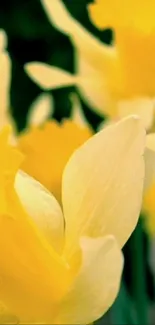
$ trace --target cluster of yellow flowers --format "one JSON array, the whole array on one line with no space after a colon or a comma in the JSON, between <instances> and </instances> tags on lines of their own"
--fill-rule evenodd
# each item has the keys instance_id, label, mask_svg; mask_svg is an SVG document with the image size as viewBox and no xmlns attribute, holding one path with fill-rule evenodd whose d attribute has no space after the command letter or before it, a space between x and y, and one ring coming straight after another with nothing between
<instances>
[{"instance_id":1,"label":"cluster of yellow flowers","mask_svg":"<svg viewBox=\"0 0 155 325\"><path fill-rule=\"evenodd\" d=\"M130 9L128 13L128 20L124 19L126 10L125 1L114 1L99 0L88 8L93 20L101 27L113 27L116 33L115 44L109 47L102 44L90 34L71 17L60 0L41 0L51 21L62 31L70 36L78 52L79 73L73 76L66 72L40 63L29 63L25 70L45 89L64 85L77 84L83 93L98 110L105 112L112 118L110 123L95 135L87 124L81 125L72 120L65 121L61 124L51 121L46 122L50 108L49 98L40 98L30 111L27 130L18 136L8 112L9 100L10 59L5 48L5 33L0 33L0 71L3 82L0 89L0 112L1 116L0 145L0 280L0 323L43 324L89 324L101 317L113 303L119 290L123 265L123 258L121 250L136 226L142 206L148 214L148 224L151 231L155 230L155 203L151 200L155 192L155 135L150 132L153 126L154 110L154 87L153 60L149 56L154 47L151 41L150 30L154 21L152 14L153 10L150 3L149 20L143 21L145 5L133 3L135 16L130 17ZM143 53L144 39L149 45L146 50L150 53ZM137 114L122 118L118 123L114 120L130 113ZM131 50L139 39L136 51L133 56ZM150 64L141 70L141 63L145 65L147 57ZM149 68L151 74L149 79ZM12 125L11 130L8 124Z\"/></svg>"},{"instance_id":2,"label":"cluster of yellow flowers","mask_svg":"<svg viewBox=\"0 0 155 325\"><path fill-rule=\"evenodd\" d=\"M27 64L26 69L31 78L40 85L43 89L47 89L74 84L78 86L81 93L88 101L96 111L108 116L110 123L131 114L136 114L140 116L149 135L148 139L150 148L155 151L155 135L154 131L155 127L155 59L154 61L155 47L154 16L155 6L152 0L148 2L132 1L116 0L118 1L97 0L92 4L87 7L93 22L100 28L112 28L114 35L114 40L111 46L105 45L87 31L71 16L64 5L61 0L42 0L42 4L49 19L53 25L62 32L69 36L76 50L76 55L77 75L72 75L60 69L37 62ZM147 217L145 221L150 234L155 235L155 183L152 178L152 181L145 196L143 204L143 212Z\"/></svg>"}]
</instances>

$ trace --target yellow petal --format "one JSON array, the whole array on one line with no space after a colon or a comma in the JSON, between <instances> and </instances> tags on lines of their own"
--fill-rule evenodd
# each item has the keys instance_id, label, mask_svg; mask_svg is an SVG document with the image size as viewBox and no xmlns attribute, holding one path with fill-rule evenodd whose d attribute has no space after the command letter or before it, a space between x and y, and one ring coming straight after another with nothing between
<instances>
[{"instance_id":1,"label":"yellow petal","mask_svg":"<svg viewBox=\"0 0 155 325\"><path fill-rule=\"evenodd\" d=\"M8 179L8 175L10 180L11 178L12 184L14 181L14 177L20 164L22 161L22 156L23 155L18 152L14 151L14 148L10 148L8 151L8 146L10 139L9 137L11 133L11 129L10 126L6 126L0 133L0 146L1 150L0 169L0 185L1 183L0 190L0 195L1 199L0 204L0 214L5 214L7 204L5 196L5 190L4 183L9 180Z\"/></svg>"},{"instance_id":2,"label":"yellow petal","mask_svg":"<svg viewBox=\"0 0 155 325\"><path fill-rule=\"evenodd\" d=\"M146 140L146 147L155 152L155 133L151 133L147 135Z\"/></svg>"},{"instance_id":3,"label":"yellow petal","mask_svg":"<svg viewBox=\"0 0 155 325\"><path fill-rule=\"evenodd\" d=\"M142 96L140 97L149 96L154 99L155 91L155 63L154 59L155 47L155 19L154 21L155 3L153 0L145 1L133 1L135 0L128 1L120 0L116 1L96 0L94 4L91 4L89 8L93 21L100 27L107 26L113 29L115 37L115 46L119 57L120 65L120 74L122 74L122 89L118 95L120 97L126 98L136 96ZM117 83L116 86L118 89Z\"/></svg>"},{"instance_id":4,"label":"yellow petal","mask_svg":"<svg viewBox=\"0 0 155 325\"><path fill-rule=\"evenodd\" d=\"M44 89L60 88L60 87L73 85L75 82L74 76L70 74L70 73L56 67L51 67L51 66L44 63L34 62L25 65L25 69L28 74L33 80L35 82Z\"/></svg>"},{"instance_id":5,"label":"yellow petal","mask_svg":"<svg viewBox=\"0 0 155 325\"><path fill-rule=\"evenodd\" d=\"M40 125L48 119L53 112L54 104L52 100L52 96L44 93L40 95L31 106L29 109L28 115L27 118L28 126L35 126Z\"/></svg>"},{"instance_id":6,"label":"yellow petal","mask_svg":"<svg viewBox=\"0 0 155 325\"><path fill-rule=\"evenodd\" d=\"M95 65L94 67L91 62L89 64L89 59L83 57L83 55L78 52L76 64L77 68L77 72L80 77L78 84L79 88L80 91L82 95L88 102L88 103L100 113L106 112L105 110L108 105L108 114L109 112L109 106L108 104L109 100L108 95L106 89L106 84L104 71L97 69Z\"/></svg>"},{"instance_id":7,"label":"yellow petal","mask_svg":"<svg viewBox=\"0 0 155 325\"><path fill-rule=\"evenodd\" d=\"M68 267L63 259L59 257L52 247L48 243L44 236L36 226L32 219L25 211L14 189L14 178L21 162L21 157L20 153L8 145L8 130L4 130L0 135L0 150L1 154L0 167L0 280L0 300L7 306L11 313L17 316L21 322L32 322L42 321L40 322L52 321L54 311L53 307L55 302L62 297L67 288L70 277Z\"/></svg>"},{"instance_id":8,"label":"yellow petal","mask_svg":"<svg viewBox=\"0 0 155 325\"><path fill-rule=\"evenodd\" d=\"M63 244L64 236L64 221L61 209L58 203L49 191L44 188L41 184L31 177L21 171L17 173L15 180L15 188L20 199L24 207L27 212L31 217L39 228L44 234L49 243L54 247L56 251L60 252L62 248Z\"/></svg>"},{"instance_id":9,"label":"yellow petal","mask_svg":"<svg viewBox=\"0 0 155 325\"><path fill-rule=\"evenodd\" d=\"M135 114L139 116L142 120L146 129L150 129L152 125L155 113L155 100L152 99L148 97L149 98L135 98L126 100L122 100L119 102L118 103L118 116L121 118L126 116L130 114Z\"/></svg>"},{"instance_id":10,"label":"yellow petal","mask_svg":"<svg viewBox=\"0 0 155 325\"><path fill-rule=\"evenodd\" d=\"M136 225L140 211L142 198L144 175L144 165L143 156L145 141L145 132L141 122L137 117L129 117L111 126L107 126L104 130L98 133L89 140L74 153L70 159L64 171L62 183L62 194L63 206L66 223L66 254L72 255L79 237L87 235L93 237L101 236L107 234L113 234L117 239L122 247L131 234Z\"/></svg>"},{"instance_id":11,"label":"yellow petal","mask_svg":"<svg viewBox=\"0 0 155 325\"><path fill-rule=\"evenodd\" d=\"M146 34L130 28L131 29L121 29L115 31L116 37L116 45L119 57L123 76L122 93L125 98L136 96L139 97L151 97L153 100L155 96L155 63L154 59L155 47L155 33L153 29L151 33Z\"/></svg>"},{"instance_id":12,"label":"yellow petal","mask_svg":"<svg viewBox=\"0 0 155 325\"><path fill-rule=\"evenodd\" d=\"M11 314L5 305L0 301L0 324L19 324L19 320L15 315Z\"/></svg>"},{"instance_id":13,"label":"yellow petal","mask_svg":"<svg viewBox=\"0 0 155 325\"><path fill-rule=\"evenodd\" d=\"M116 93L122 86L122 78L119 65L118 58L118 54L115 48L106 45L102 43L90 33L71 16L67 10L65 6L61 0L42 0L42 3L46 13L47 13L49 19L53 25L61 31L65 33L70 37L72 42L75 47L77 62L76 60L77 75L75 83L79 86L82 93L94 108L103 113L105 108L105 102L107 99L107 95L106 86L110 87L112 92ZM109 95L108 100L109 102Z\"/></svg>"},{"instance_id":14,"label":"yellow petal","mask_svg":"<svg viewBox=\"0 0 155 325\"><path fill-rule=\"evenodd\" d=\"M77 94L73 93L70 95L70 99L72 103L72 109L71 120L76 123L76 124L81 126L84 127L90 127L88 122L83 112L81 102L80 104L80 100Z\"/></svg>"},{"instance_id":15,"label":"yellow petal","mask_svg":"<svg viewBox=\"0 0 155 325\"><path fill-rule=\"evenodd\" d=\"M89 5L89 10L91 17L93 21L99 28L108 27L128 27L137 28L142 30L148 32L155 28L154 14L155 8L155 4L153 0L146 1L142 1L138 0L139 1L130 0L130 2L127 0L118 0L116 1L112 0L95 0L95 3Z\"/></svg>"},{"instance_id":16,"label":"yellow petal","mask_svg":"<svg viewBox=\"0 0 155 325\"><path fill-rule=\"evenodd\" d=\"M11 314L5 305L0 301L0 324L19 324L19 320L15 315Z\"/></svg>"},{"instance_id":17,"label":"yellow petal","mask_svg":"<svg viewBox=\"0 0 155 325\"><path fill-rule=\"evenodd\" d=\"M145 178L144 187L145 191L149 189L150 185L151 187L155 181L155 133L151 133L147 135L146 140L146 146L144 158L145 158Z\"/></svg>"},{"instance_id":18,"label":"yellow petal","mask_svg":"<svg viewBox=\"0 0 155 325\"><path fill-rule=\"evenodd\" d=\"M59 315L59 320L55 323L64 324L89 324L102 316L113 303L117 295L119 288L123 264L123 257L116 241L112 236L105 236L107 237L94 239L88 238L81 238L82 264L78 274L60 306Z\"/></svg>"},{"instance_id":19,"label":"yellow petal","mask_svg":"<svg viewBox=\"0 0 155 325\"><path fill-rule=\"evenodd\" d=\"M32 176L42 184L61 202L61 185L62 173L65 166L70 156L74 151L79 146L86 140L91 136L92 132L88 127L82 127L71 121L67 120L60 124L53 122L49 122L45 124L42 128L34 128L26 133L22 135L18 138L18 143L19 149L25 154L25 159L21 167L25 172Z\"/></svg>"},{"instance_id":20,"label":"yellow petal","mask_svg":"<svg viewBox=\"0 0 155 325\"><path fill-rule=\"evenodd\" d=\"M72 17L61 0L41 0L42 4L48 17L52 24L54 24L56 28L70 36L74 44L78 49L78 50L82 50L93 63L101 66L104 61L106 56L110 60L110 53L112 57L114 54L112 50L107 46L102 43L85 29L81 24Z\"/></svg>"},{"instance_id":21,"label":"yellow petal","mask_svg":"<svg viewBox=\"0 0 155 325\"><path fill-rule=\"evenodd\" d=\"M6 215L0 215L0 271L1 285L0 298L8 307L11 312L16 315L24 322L30 321L31 322L36 321L52 320L54 311L54 305L58 299L60 299L64 293L68 284L68 275L67 267L61 258L59 258L37 230L22 208L18 199L10 189L7 189L8 193L7 198L9 207Z\"/></svg>"}]
</instances>

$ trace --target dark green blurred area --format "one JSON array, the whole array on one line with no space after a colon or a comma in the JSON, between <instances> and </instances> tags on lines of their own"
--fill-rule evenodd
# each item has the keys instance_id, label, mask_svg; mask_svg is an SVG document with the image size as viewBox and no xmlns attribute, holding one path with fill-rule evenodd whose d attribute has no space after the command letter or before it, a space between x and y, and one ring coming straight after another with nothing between
<instances>
[{"instance_id":1,"label":"dark green blurred area","mask_svg":"<svg viewBox=\"0 0 155 325\"><path fill-rule=\"evenodd\" d=\"M42 91L36 84L31 81L24 71L24 64L33 61L42 61L62 68L74 73L74 53L73 48L68 38L56 30L48 21L39 0L1 0L0 7L0 27L6 31L8 38L8 48L12 61L11 101L12 114L16 122L19 131L25 128L28 110L31 104ZM118 298L109 313L100 321L110 324L148 324L148 307L152 305L155 300L153 275L148 263L149 255L149 243L148 238L144 231L141 224L139 225L124 249L125 259L125 264L122 287ZM88 16L86 6L91 1L87 0L63 0L71 14L78 20L91 32L104 42L110 44L112 39L112 33L110 30L102 31L98 31L91 23ZM72 107L69 99L69 95L74 89L71 87L51 91L55 102L55 108L53 117L59 121L63 118L70 116ZM88 105L80 98L84 114L95 130L102 118L94 113Z\"/></svg>"}]
</instances>

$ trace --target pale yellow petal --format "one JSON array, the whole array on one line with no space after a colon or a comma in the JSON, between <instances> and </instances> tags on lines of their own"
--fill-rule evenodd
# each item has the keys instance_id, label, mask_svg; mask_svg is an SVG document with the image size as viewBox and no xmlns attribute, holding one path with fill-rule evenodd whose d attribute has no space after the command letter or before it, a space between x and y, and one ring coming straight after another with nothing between
<instances>
[{"instance_id":1,"label":"pale yellow petal","mask_svg":"<svg viewBox=\"0 0 155 325\"><path fill-rule=\"evenodd\" d=\"M122 87L122 76L120 72L120 68L118 58L118 54L116 50L113 46L108 46L101 42L88 31L77 21L73 18L61 0L42 0L42 4L49 19L54 26L69 36L75 48L76 58L75 67L76 65L76 76L75 83L79 88L82 94L91 106L100 113L107 112L106 108L108 104L108 111L111 111L110 115L114 115L113 109L114 111L113 105L111 105L110 98L105 87L110 87L113 97ZM108 102L106 101L108 96Z\"/></svg>"},{"instance_id":2,"label":"pale yellow petal","mask_svg":"<svg viewBox=\"0 0 155 325\"><path fill-rule=\"evenodd\" d=\"M42 4L48 17L52 24L53 25L54 24L56 28L70 36L75 46L79 49L87 53L88 58L95 64L102 64L106 55L109 59L110 53L113 57L113 51L107 46L106 46L102 43L90 33L77 21L72 17L67 9L61 0L41 0Z\"/></svg>"},{"instance_id":3,"label":"pale yellow petal","mask_svg":"<svg viewBox=\"0 0 155 325\"><path fill-rule=\"evenodd\" d=\"M76 51L76 55L77 61L76 60L77 73L78 79L76 79L77 85L81 88L82 92L87 99L94 108L103 113L104 111L104 105L106 97L105 93L105 84L110 86L112 92L116 92L121 87L122 89L122 78L119 65L118 59L118 55L116 49L112 46L108 46L101 42L90 33L77 21L72 17L61 0L42 0L42 3L46 13L47 13L48 17L52 24L61 31L65 33L70 37L72 42L75 47ZM81 67L81 61L84 62L83 67ZM84 69L87 73L84 75ZM86 64L87 65L87 72L86 70ZM92 74L93 70L95 73ZM88 70L89 65L89 72Z\"/></svg>"},{"instance_id":4,"label":"pale yellow petal","mask_svg":"<svg viewBox=\"0 0 155 325\"><path fill-rule=\"evenodd\" d=\"M78 50L77 61L76 59L77 73L79 74L80 78L78 85L80 91L82 96L83 96L88 103L100 113L106 112L106 108L108 105L108 114L109 112L109 107L108 103L109 101L109 97L106 88L106 83L104 73L102 69L98 69L90 63L88 59L84 58L82 54Z\"/></svg>"},{"instance_id":5,"label":"pale yellow petal","mask_svg":"<svg viewBox=\"0 0 155 325\"><path fill-rule=\"evenodd\" d=\"M142 120L144 124L144 125L147 130L151 128L153 122L155 111L155 100L151 98L147 97L145 98L136 98L125 100L119 101L118 104L118 116L121 118L126 116L130 114L135 114L139 116Z\"/></svg>"},{"instance_id":6,"label":"pale yellow petal","mask_svg":"<svg viewBox=\"0 0 155 325\"><path fill-rule=\"evenodd\" d=\"M123 263L123 259L122 254L115 239L111 236L108 236L95 239L87 238L81 238L82 264L78 274L70 288L68 293L62 302L60 307L58 319L58 324L89 324L102 316L113 303L118 293L119 289Z\"/></svg>"},{"instance_id":7,"label":"pale yellow petal","mask_svg":"<svg viewBox=\"0 0 155 325\"><path fill-rule=\"evenodd\" d=\"M146 147L155 152L155 133L151 133L147 135L146 140Z\"/></svg>"},{"instance_id":8,"label":"pale yellow petal","mask_svg":"<svg viewBox=\"0 0 155 325\"><path fill-rule=\"evenodd\" d=\"M27 122L28 126L36 126L40 125L48 119L53 112L54 108L54 104L51 95L43 93L34 101L29 109L29 112L27 118Z\"/></svg>"},{"instance_id":9,"label":"pale yellow petal","mask_svg":"<svg viewBox=\"0 0 155 325\"><path fill-rule=\"evenodd\" d=\"M145 131L140 120L136 117L129 117L119 122L106 128L95 135L82 146L73 154L65 168L62 181L62 196L64 212L66 223L66 250L68 255L72 255L77 241L79 237L87 235L92 237L101 236L107 234L113 234L117 239L122 247L131 234L137 223L140 211L142 198L144 177L144 164L143 157L145 142Z\"/></svg>"},{"instance_id":10,"label":"pale yellow petal","mask_svg":"<svg viewBox=\"0 0 155 325\"><path fill-rule=\"evenodd\" d=\"M84 115L82 108L82 106L80 102L80 100L77 94L73 93L70 96L71 104L72 102L72 107L71 120L78 125L84 127L90 127L90 126L85 116Z\"/></svg>"},{"instance_id":11,"label":"pale yellow petal","mask_svg":"<svg viewBox=\"0 0 155 325\"><path fill-rule=\"evenodd\" d=\"M70 120L65 120L60 124L54 121L50 121L45 123L42 128L35 127L18 137L18 146L21 152L23 152L25 156L25 159L21 167L25 172L32 176L42 184L61 202L61 183L63 170L69 158L76 148L77 148L82 144L92 135L92 131L87 127L82 127L74 122Z\"/></svg>"},{"instance_id":12,"label":"pale yellow petal","mask_svg":"<svg viewBox=\"0 0 155 325\"><path fill-rule=\"evenodd\" d=\"M22 171L21 171L17 173L15 180L15 188L20 199L25 209L34 221L35 223L43 233L50 244L54 247L56 251L60 252L62 248L63 244L64 236L64 221L61 209L58 203L52 194L46 189L41 184L31 177Z\"/></svg>"},{"instance_id":13,"label":"pale yellow petal","mask_svg":"<svg viewBox=\"0 0 155 325\"><path fill-rule=\"evenodd\" d=\"M44 89L60 88L60 87L73 85L75 83L75 79L73 75L68 72L63 70L56 67L51 66L44 63L37 62L33 62L25 65L25 69L28 74L33 80L35 82Z\"/></svg>"},{"instance_id":14,"label":"pale yellow petal","mask_svg":"<svg viewBox=\"0 0 155 325\"><path fill-rule=\"evenodd\" d=\"M148 134L146 138L146 147L144 156L145 160L145 177L144 188L146 192L148 190L150 186L152 186L155 181L155 133L150 133L152 134Z\"/></svg>"}]
</instances>

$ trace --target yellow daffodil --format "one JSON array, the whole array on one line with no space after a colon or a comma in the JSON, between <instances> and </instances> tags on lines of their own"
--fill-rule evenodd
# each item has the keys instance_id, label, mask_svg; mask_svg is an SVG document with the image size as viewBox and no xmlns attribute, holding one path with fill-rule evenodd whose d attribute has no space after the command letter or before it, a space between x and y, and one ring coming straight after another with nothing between
<instances>
[{"instance_id":1,"label":"yellow daffodil","mask_svg":"<svg viewBox=\"0 0 155 325\"><path fill-rule=\"evenodd\" d=\"M114 35L114 40L112 45L108 46L102 43L82 27L69 13L61 0L42 0L43 6L51 23L55 25L60 31L68 35L76 49L77 62L77 75L74 76L59 69L39 63L31 63L27 65L26 69L29 75L44 88L52 88L73 83L78 85L83 94L88 100L92 106L100 112L107 114L113 120L134 113L140 115L143 120L145 126L148 131L154 131L155 127L155 85L154 81L155 71L155 63L154 59L155 47L154 17L155 11L155 6L153 1L146 2L138 2L130 1L130 4L122 0L115 1L97 0L89 6L89 11L93 21L99 28L112 28ZM154 172L149 174L153 176L144 198L143 211L146 215L146 220L148 228L151 233L155 234L155 210L154 203L155 199ZM151 162L153 157L155 146L151 147ZM151 135L154 140L155 136Z\"/></svg>"},{"instance_id":2,"label":"yellow daffodil","mask_svg":"<svg viewBox=\"0 0 155 325\"><path fill-rule=\"evenodd\" d=\"M65 71L39 63L32 63L28 64L26 69L31 77L38 82L44 88L51 88L74 83L80 87L80 89L92 106L97 110L113 118L119 118L134 113L138 114L142 117L147 128L149 129L153 123L155 103L155 63L154 59L155 47L154 17L155 11L155 6L153 0L138 2L131 1L129 2L121 0L116 1L98 0L91 4L88 8L93 21L99 28L112 28L114 35L114 40L112 45L108 46L102 43L82 27L69 13L61 0L42 0L43 6L51 23L55 25L59 30L69 36L77 52L77 75L73 76Z\"/></svg>"},{"instance_id":3,"label":"yellow daffodil","mask_svg":"<svg viewBox=\"0 0 155 325\"><path fill-rule=\"evenodd\" d=\"M61 181L63 170L67 162L74 150L78 148L82 144L92 135L90 128L80 126L76 123L70 120L66 120L61 124L57 124L59 123L53 121L45 123L43 127L35 127L27 130L27 132L18 137L18 148L24 153L25 157L24 161L21 166L24 171L31 175L37 180L43 184L48 190L52 192L59 202L61 201Z\"/></svg>"},{"instance_id":4,"label":"yellow daffodil","mask_svg":"<svg viewBox=\"0 0 155 325\"><path fill-rule=\"evenodd\" d=\"M30 63L26 65L26 70L30 76L36 82L44 89L58 88L64 86L68 86L74 84L78 85L82 92L94 107L94 108L103 113L105 99L108 100L105 90L107 81L105 80L103 72L107 71L110 76L109 81L116 84L116 78L119 78L117 59L115 49L106 46L100 42L82 27L69 13L63 4L61 0L41 0L42 4L51 22L61 31L69 35L77 51L76 55L77 59L77 75L73 75L56 67L51 67L46 64L35 62Z\"/></svg>"},{"instance_id":5,"label":"yellow daffodil","mask_svg":"<svg viewBox=\"0 0 155 325\"><path fill-rule=\"evenodd\" d=\"M37 126L29 128L22 134L18 136L17 146L24 155L25 159L21 165L21 169L33 177L47 188L56 197L60 204L62 204L61 199L61 185L63 170L72 153L92 135L92 132L85 123L83 126L79 125L71 120L65 120L60 124L53 121L44 123L41 127ZM154 227L152 228L155 232L155 207L149 204L152 199L148 194L152 192L155 187L155 134L149 134L147 138L145 153L146 176L144 184L145 190L144 210L149 216L146 223L150 232L150 227L147 225L154 223Z\"/></svg>"},{"instance_id":6,"label":"yellow daffodil","mask_svg":"<svg viewBox=\"0 0 155 325\"><path fill-rule=\"evenodd\" d=\"M25 159L22 165L22 169L38 180L56 196L60 202L60 193L62 172L67 161L75 149L79 146L92 135L92 132L84 120L81 109L79 106L78 98L73 94L71 99L72 101L73 110L71 120L66 121L60 126L55 122L48 122L44 127L43 124L50 116L54 107L54 103L52 100L52 96L44 93L39 96L30 107L27 118L27 129L20 134L17 135L11 115L8 109L9 106L10 76L11 61L6 49L7 36L2 30L0 33L0 72L2 77L3 83L1 83L0 92L0 129L4 126L11 122L12 126L12 135L13 143L16 144L25 155ZM78 124L83 124L85 128L78 126Z\"/></svg>"},{"instance_id":7,"label":"yellow daffodil","mask_svg":"<svg viewBox=\"0 0 155 325\"><path fill-rule=\"evenodd\" d=\"M9 144L7 128L0 133L0 150L1 154L0 165L0 225L0 276L1 282L0 299L19 323L68 324L88 324L99 318L110 306L118 293L123 263L121 248L127 240L135 227L140 211L143 192L144 172L144 161L143 156L145 144L145 132L140 120L135 117L129 117L105 129L89 139L71 156L64 170L62 178L62 196L63 214L58 203L49 191L27 174L21 171L21 165L24 158L20 152ZM3 320L3 309L0 315Z\"/></svg>"}]
</instances>

